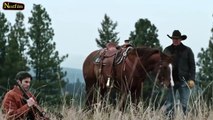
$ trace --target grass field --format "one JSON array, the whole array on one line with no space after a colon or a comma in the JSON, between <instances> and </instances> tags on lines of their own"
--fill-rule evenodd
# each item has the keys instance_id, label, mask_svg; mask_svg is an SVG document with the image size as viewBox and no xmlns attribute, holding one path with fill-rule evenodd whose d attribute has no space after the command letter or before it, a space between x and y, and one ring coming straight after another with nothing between
<instances>
[{"instance_id":1,"label":"grass field","mask_svg":"<svg viewBox=\"0 0 213 120\"><path fill-rule=\"evenodd\" d=\"M63 120L169 120L169 118L164 115L164 107L159 108L155 109L149 106L145 108L141 102L137 107L131 106L133 105L128 105L125 111L121 112L120 110L109 105L107 105L104 107L99 103L97 103L94 108L92 112L92 110L85 110L81 107L72 105L68 108L67 106L64 106L59 110L56 109L55 111L60 112L63 116ZM203 101L199 101L197 102L191 103L190 102L188 115L184 116L179 107L176 108L175 116L173 120L213 120L213 111L212 106L207 106L205 102ZM55 116L54 115L50 113L51 119L52 120L57 120ZM2 112L0 112L0 120L4 120Z\"/></svg>"},{"instance_id":2,"label":"grass field","mask_svg":"<svg viewBox=\"0 0 213 120\"><path fill-rule=\"evenodd\" d=\"M170 120L165 114L165 107L163 106L158 105L159 101L160 100L156 100L157 106L161 106L159 107L154 107L152 106L156 103L153 103L148 106L141 102L136 106L134 106L130 103L127 104L125 111L122 112L120 109L109 104L103 106L100 102L99 102L95 104L93 109L89 109L85 110L84 102L81 102L84 97L83 96L79 99L71 99L70 102L69 106L65 105L65 104L60 106L60 107L47 106L43 107L48 111L48 113L50 116L51 120L58 120L56 117L55 113L63 115L63 119L61 120ZM173 119L171 120L213 120L213 103L211 98L210 102L211 101L207 106L207 102L202 98L203 94L199 95L197 94L193 94L190 99L189 106L188 114L186 115L183 114L180 106L177 102L177 106L175 109L175 115ZM0 120L4 120L3 113L2 115L2 110L0 110Z\"/></svg>"}]
</instances>

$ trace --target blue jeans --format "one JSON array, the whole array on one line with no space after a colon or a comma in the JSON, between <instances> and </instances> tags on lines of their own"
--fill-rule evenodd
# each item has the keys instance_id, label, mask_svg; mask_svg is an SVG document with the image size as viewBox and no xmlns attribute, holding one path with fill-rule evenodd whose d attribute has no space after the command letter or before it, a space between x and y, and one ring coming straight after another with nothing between
<instances>
[{"instance_id":1,"label":"blue jeans","mask_svg":"<svg viewBox=\"0 0 213 120\"><path fill-rule=\"evenodd\" d=\"M176 85L172 88L171 86L168 91L168 96L166 104L166 114L169 115L169 114L172 115L174 114L174 108L176 107L177 101L177 100L173 98L177 98L176 97L177 90L179 92L180 102L180 103L182 107L183 112L186 116L188 105L188 104L190 96L190 90L187 85L187 82L185 81L181 81L177 83L174 84Z\"/></svg>"}]
</instances>

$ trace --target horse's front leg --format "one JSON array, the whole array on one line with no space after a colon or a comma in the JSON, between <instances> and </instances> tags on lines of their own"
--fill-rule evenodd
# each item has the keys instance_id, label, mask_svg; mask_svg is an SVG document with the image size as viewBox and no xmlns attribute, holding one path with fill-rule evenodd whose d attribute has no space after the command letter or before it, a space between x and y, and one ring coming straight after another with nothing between
<instances>
[{"instance_id":1,"label":"horse's front leg","mask_svg":"<svg viewBox=\"0 0 213 120\"><path fill-rule=\"evenodd\" d=\"M144 83L140 84L136 84L138 85L134 87L135 88L131 90L132 92L131 93L132 103L134 103L134 105L138 105L138 104L140 101L141 94L142 90L141 92L143 84Z\"/></svg>"},{"instance_id":2,"label":"horse's front leg","mask_svg":"<svg viewBox=\"0 0 213 120\"><path fill-rule=\"evenodd\" d=\"M129 105L127 104L128 100L128 99L130 96L128 98L129 88L123 85L122 84L119 94L119 98L117 104L118 104L118 108L122 111L124 111L126 107L126 105Z\"/></svg>"},{"instance_id":3,"label":"horse's front leg","mask_svg":"<svg viewBox=\"0 0 213 120\"><path fill-rule=\"evenodd\" d=\"M106 94L106 88L101 88L100 91L100 99L103 103L104 102L106 101L102 101L105 100L106 96L105 98Z\"/></svg>"},{"instance_id":4,"label":"horse's front leg","mask_svg":"<svg viewBox=\"0 0 213 120\"><path fill-rule=\"evenodd\" d=\"M126 105L127 99L127 95L128 97L127 93L125 93L121 94L121 95L118 102L118 106L117 107L122 111L126 110L125 109L127 104Z\"/></svg>"}]
</instances>

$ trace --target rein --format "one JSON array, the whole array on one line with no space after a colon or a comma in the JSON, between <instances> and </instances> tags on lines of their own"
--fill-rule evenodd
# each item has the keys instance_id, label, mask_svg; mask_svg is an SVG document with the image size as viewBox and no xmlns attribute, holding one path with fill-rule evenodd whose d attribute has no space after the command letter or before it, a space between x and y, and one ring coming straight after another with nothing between
<instances>
[{"instance_id":1,"label":"rein","mask_svg":"<svg viewBox=\"0 0 213 120\"><path fill-rule=\"evenodd\" d=\"M151 76L150 75L147 71L142 63L141 64L140 58L136 49L136 57L138 60L140 65L143 69L150 80L152 80ZM159 72L159 69L157 74L159 74L160 70Z\"/></svg>"}]
</instances>

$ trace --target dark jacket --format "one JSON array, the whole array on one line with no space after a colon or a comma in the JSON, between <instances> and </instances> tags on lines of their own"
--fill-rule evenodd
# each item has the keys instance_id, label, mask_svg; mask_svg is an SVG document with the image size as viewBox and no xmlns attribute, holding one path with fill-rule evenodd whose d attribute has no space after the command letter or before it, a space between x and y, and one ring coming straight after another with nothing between
<instances>
[{"instance_id":1,"label":"dark jacket","mask_svg":"<svg viewBox=\"0 0 213 120\"><path fill-rule=\"evenodd\" d=\"M176 46L173 45L173 44L165 48L164 53L173 57L173 69L172 74L173 72L173 78L175 82L178 81L183 80L183 77L186 80L195 80L195 64L194 55L191 49L192 48L190 48L186 46L181 43L180 45Z\"/></svg>"}]
</instances>

